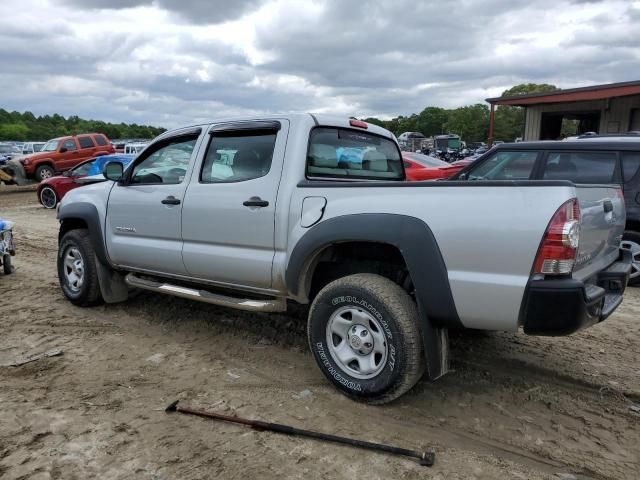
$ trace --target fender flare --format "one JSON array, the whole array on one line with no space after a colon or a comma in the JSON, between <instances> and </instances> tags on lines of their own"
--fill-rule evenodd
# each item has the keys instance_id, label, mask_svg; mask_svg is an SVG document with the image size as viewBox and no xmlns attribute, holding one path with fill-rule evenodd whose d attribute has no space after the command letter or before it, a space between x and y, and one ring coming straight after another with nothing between
<instances>
[{"instance_id":1,"label":"fender flare","mask_svg":"<svg viewBox=\"0 0 640 480\"><path fill-rule=\"evenodd\" d=\"M426 223L414 217L396 214L355 214L336 217L321 222L309 230L298 242L290 255L285 275L286 287L293 297L305 298L309 271L320 252L334 244L348 242L374 242L392 245L400 251L409 270L416 292L416 296L424 313L436 326L451 327L463 327L458 315L449 282L446 266L434 235Z\"/></svg>"},{"instance_id":2,"label":"fender flare","mask_svg":"<svg viewBox=\"0 0 640 480\"><path fill-rule=\"evenodd\" d=\"M63 206L58 213L58 218L61 222L61 226L59 234L59 242L65 233L74 228L64 229L64 221L73 222L81 221L87 226L90 240L96 254L96 258L95 262L98 276L98 281L103 299L108 303L115 303L125 301L128 297L128 287L124 281L124 276L119 272L112 268L107 254L102 227L97 209L93 204L86 202L78 202Z\"/></svg>"},{"instance_id":3,"label":"fender flare","mask_svg":"<svg viewBox=\"0 0 640 480\"><path fill-rule=\"evenodd\" d=\"M53 159L51 158L42 158L44 159L39 159L33 162L33 164L34 172L39 166L44 165L48 165L55 169L55 163Z\"/></svg>"},{"instance_id":4,"label":"fender flare","mask_svg":"<svg viewBox=\"0 0 640 480\"><path fill-rule=\"evenodd\" d=\"M102 226L100 222L100 218L96 206L87 202L75 202L63 206L59 209L57 217L61 223L59 234L59 242L68 229L64 229L64 222L70 222L79 220L86 224L89 234L90 239L98 260L106 266L110 266L105 244Z\"/></svg>"}]
</instances>

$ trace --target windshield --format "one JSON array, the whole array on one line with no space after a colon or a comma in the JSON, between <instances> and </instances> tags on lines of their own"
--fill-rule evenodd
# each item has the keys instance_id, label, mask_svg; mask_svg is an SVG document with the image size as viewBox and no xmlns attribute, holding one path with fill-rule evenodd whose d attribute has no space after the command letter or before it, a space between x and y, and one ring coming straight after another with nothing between
<instances>
[{"instance_id":1,"label":"windshield","mask_svg":"<svg viewBox=\"0 0 640 480\"><path fill-rule=\"evenodd\" d=\"M59 140L51 140L47 142L46 142L40 151L47 152L56 151L57 149L58 144Z\"/></svg>"},{"instance_id":2,"label":"windshield","mask_svg":"<svg viewBox=\"0 0 640 480\"><path fill-rule=\"evenodd\" d=\"M404 153L403 156L408 159L426 167L445 167L450 165L448 163L436 158L421 154L415 153Z\"/></svg>"},{"instance_id":3,"label":"windshield","mask_svg":"<svg viewBox=\"0 0 640 480\"><path fill-rule=\"evenodd\" d=\"M95 163L96 161L94 158L93 160L83 163L73 169L72 170L72 175L75 176L85 176L89 174L89 172Z\"/></svg>"}]
</instances>

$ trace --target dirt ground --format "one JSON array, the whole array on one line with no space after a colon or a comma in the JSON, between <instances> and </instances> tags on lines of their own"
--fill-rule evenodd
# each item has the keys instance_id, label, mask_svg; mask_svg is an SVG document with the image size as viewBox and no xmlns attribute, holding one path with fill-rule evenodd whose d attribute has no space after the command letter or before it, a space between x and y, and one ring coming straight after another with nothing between
<instances>
[{"instance_id":1,"label":"dirt ground","mask_svg":"<svg viewBox=\"0 0 640 480\"><path fill-rule=\"evenodd\" d=\"M142 294L126 303L83 309L72 306L61 295L55 270L57 224L54 213L37 206L34 192L0 193L0 216L14 220L17 251L14 274L0 277L0 365L23 356L59 347L65 354L17 367L0 366L0 479L142 478L157 479L237 478L494 479L585 478L608 479L638 479L640 474L640 416L631 407L640 403L640 289L629 289L621 308L604 323L567 338L539 338L507 333L452 335L452 373L434 383L422 381L413 391L388 406L372 407L352 402L335 391L318 371L307 349L303 322L299 316L247 314L156 294ZM435 447L437 464L431 468L421 467L412 460L306 440L294 439L183 415L164 413L164 407L175 399L203 408L417 449Z\"/></svg>"}]
</instances>

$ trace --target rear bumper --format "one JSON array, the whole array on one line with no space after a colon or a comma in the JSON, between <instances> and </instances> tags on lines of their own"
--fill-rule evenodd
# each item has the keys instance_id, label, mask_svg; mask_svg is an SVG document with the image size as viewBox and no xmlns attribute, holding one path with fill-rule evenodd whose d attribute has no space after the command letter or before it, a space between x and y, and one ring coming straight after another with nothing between
<instances>
[{"instance_id":1,"label":"rear bumper","mask_svg":"<svg viewBox=\"0 0 640 480\"><path fill-rule=\"evenodd\" d=\"M560 279L533 280L529 283L523 301L521 323L525 333L532 335L558 336L570 334L604 320L621 304L624 292L628 283L632 260L630 251L620 250L620 258L587 283L572 278Z\"/></svg>"}]
</instances>

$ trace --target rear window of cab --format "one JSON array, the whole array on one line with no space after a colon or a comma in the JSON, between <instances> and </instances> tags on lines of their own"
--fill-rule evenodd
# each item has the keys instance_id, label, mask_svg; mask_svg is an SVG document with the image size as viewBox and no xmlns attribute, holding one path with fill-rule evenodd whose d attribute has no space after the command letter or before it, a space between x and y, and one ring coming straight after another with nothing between
<instances>
[{"instance_id":1,"label":"rear window of cab","mask_svg":"<svg viewBox=\"0 0 640 480\"><path fill-rule=\"evenodd\" d=\"M404 180L404 172L400 153L398 147L392 140L370 133L341 128L317 127L311 131L307 160L306 172L307 178L330 178L350 180L366 179L371 180Z\"/></svg>"}]
</instances>

